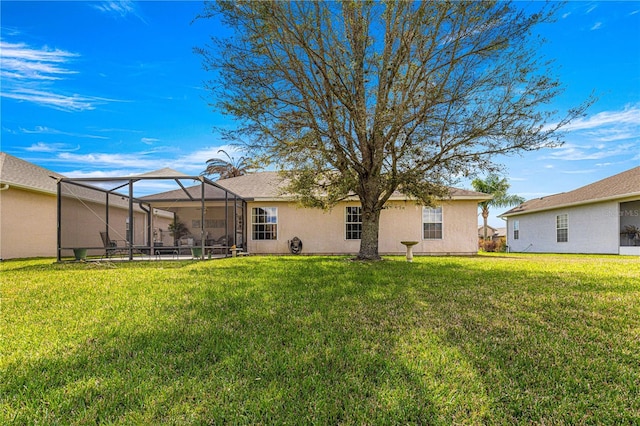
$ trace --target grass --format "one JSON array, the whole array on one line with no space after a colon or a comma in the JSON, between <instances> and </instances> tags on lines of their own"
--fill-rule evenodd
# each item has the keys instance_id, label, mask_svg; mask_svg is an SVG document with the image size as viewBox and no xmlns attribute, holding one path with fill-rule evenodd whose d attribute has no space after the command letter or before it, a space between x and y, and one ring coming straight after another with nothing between
<instances>
[{"instance_id":1,"label":"grass","mask_svg":"<svg viewBox=\"0 0 640 426\"><path fill-rule=\"evenodd\" d=\"M640 424L640 260L632 257L528 255L486 255L470 258L446 257L418 258L411 264L398 257L375 263L359 263L336 257L254 257L202 262L52 264L51 259L1 262L0 349L0 424L434 424Z\"/></svg>"}]
</instances>

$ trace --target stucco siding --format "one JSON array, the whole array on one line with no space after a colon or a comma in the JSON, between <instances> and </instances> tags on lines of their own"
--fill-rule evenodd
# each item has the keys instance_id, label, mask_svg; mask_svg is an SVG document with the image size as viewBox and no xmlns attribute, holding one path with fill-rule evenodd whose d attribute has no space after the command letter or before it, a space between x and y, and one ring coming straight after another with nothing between
<instances>
[{"instance_id":1,"label":"stucco siding","mask_svg":"<svg viewBox=\"0 0 640 426\"><path fill-rule=\"evenodd\" d=\"M57 207L56 196L9 187L9 189L0 192L0 259L6 259L32 257L55 257L57 236L56 227Z\"/></svg>"},{"instance_id":2,"label":"stucco siding","mask_svg":"<svg viewBox=\"0 0 640 426\"><path fill-rule=\"evenodd\" d=\"M583 253L618 254L619 248L619 229L618 201L599 203L551 210L509 217L507 222L508 236L507 242L510 251L517 252ZM566 214L568 221L568 242L557 242L556 225L556 216ZM514 239L514 221L519 221L519 239Z\"/></svg>"},{"instance_id":3,"label":"stucco siding","mask_svg":"<svg viewBox=\"0 0 640 426\"><path fill-rule=\"evenodd\" d=\"M105 205L65 197L62 202L61 247L88 248L94 248L88 251L88 255L100 255L104 253L103 244L100 233L106 229ZM127 210L118 208L110 208L109 215L109 236L111 240L118 240L120 246L124 247L127 236L126 225L128 214ZM146 219L143 214L137 213L134 217L134 244L144 244L144 236ZM64 250L60 253L63 257L72 255L71 250Z\"/></svg>"},{"instance_id":4,"label":"stucco siding","mask_svg":"<svg viewBox=\"0 0 640 426\"><path fill-rule=\"evenodd\" d=\"M56 195L10 187L8 190L0 191L0 259L38 257L56 257L57 243L57 200ZM95 248L89 251L89 255L99 255L104 253L100 232L105 229L105 206L100 204L64 197L62 203L62 214L63 222L61 226L61 247ZM126 240L126 222L128 214L126 209L111 207L110 212L110 238L114 240ZM134 244L146 244L146 214L138 210L134 215ZM72 250L68 249L61 252L63 257L72 255ZM169 223L165 218L161 223L165 226Z\"/></svg>"},{"instance_id":5,"label":"stucco siding","mask_svg":"<svg viewBox=\"0 0 640 426\"><path fill-rule=\"evenodd\" d=\"M345 207L350 206L359 206L358 202L345 202L326 212L319 209L303 208L288 202L248 202L248 252L259 254L289 254L289 243L295 236L302 240L304 254L356 254L360 247L360 240L347 240L345 228ZM383 254L403 254L407 251L400 241L411 240L420 242L414 247L414 254L473 254L477 252L477 201L452 201L443 203L443 238L436 240L426 240L422 238L422 207L412 202L393 201L382 211L380 219L379 252ZM277 240L254 240L252 233L251 212L253 207L277 207L278 225Z\"/></svg>"}]
</instances>

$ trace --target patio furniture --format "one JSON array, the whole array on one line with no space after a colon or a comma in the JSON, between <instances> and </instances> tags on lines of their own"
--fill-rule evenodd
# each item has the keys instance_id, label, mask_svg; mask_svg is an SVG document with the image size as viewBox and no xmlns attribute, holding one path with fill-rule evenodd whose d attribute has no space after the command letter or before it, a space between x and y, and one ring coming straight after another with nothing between
<instances>
[{"instance_id":1,"label":"patio furniture","mask_svg":"<svg viewBox=\"0 0 640 426\"><path fill-rule=\"evenodd\" d=\"M116 254L124 255L128 252L127 248L123 246L119 246L117 240L111 240L107 232L103 231L100 234L105 250L105 256L108 258Z\"/></svg>"},{"instance_id":2,"label":"patio furniture","mask_svg":"<svg viewBox=\"0 0 640 426\"><path fill-rule=\"evenodd\" d=\"M217 252L222 254L226 252L227 246L228 236L222 236L217 239L212 239L206 240L206 246L210 248L210 253L216 253Z\"/></svg>"},{"instance_id":3,"label":"patio furniture","mask_svg":"<svg viewBox=\"0 0 640 426\"><path fill-rule=\"evenodd\" d=\"M191 253L191 248L199 245L199 243L192 237L183 237L177 240L178 254L183 255Z\"/></svg>"}]
</instances>

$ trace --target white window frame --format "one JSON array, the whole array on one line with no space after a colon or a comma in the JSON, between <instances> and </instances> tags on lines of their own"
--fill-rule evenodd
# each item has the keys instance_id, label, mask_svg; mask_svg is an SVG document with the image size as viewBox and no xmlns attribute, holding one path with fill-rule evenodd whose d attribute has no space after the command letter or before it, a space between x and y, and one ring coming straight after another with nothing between
<instances>
[{"instance_id":1,"label":"white window frame","mask_svg":"<svg viewBox=\"0 0 640 426\"><path fill-rule=\"evenodd\" d=\"M361 240L362 232L362 206L346 206L344 212L345 210L345 240ZM354 215L361 219L358 221L350 221L349 218L353 219ZM357 213L349 213L349 209L357 209ZM354 237L354 233L358 237L356 238Z\"/></svg>"},{"instance_id":2,"label":"white window frame","mask_svg":"<svg viewBox=\"0 0 640 426\"><path fill-rule=\"evenodd\" d=\"M514 220L513 227L513 238L514 240L518 240L519 238L519 231L520 233L519 224L519 220Z\"/></svg>"},{"instance_id":3,"label":"white window frame","mask_svg":"<svg viewBox=\"0 0 640 426\"><path fill-rule=\"evenodd\" d=\"M444 218L442 206L434 207L436 208L423 206L422 211L422 240L442 240L444 237ZM426 237L426 232L425 225L440 225L439 229L430 230L430 234L435 232L436 236L439 232L439 236L431 237Z\"/></svg>"},{"instance_id":4,"label":"white window frame","mask_svg":"<svg viewBox=\"0 0 640 426\"><path fill-rule=\"evenodd\" d=\"M568 242L568 233L569 229L568 218L568 214L567 213L563 214L556 215L556 242L561 243Z\"/></svg>"},{"instance_id":5,"label":"white window frame","mask_svg":"<svg viewBox=\"0 0 640 426\"><path fill-rule=\"evenodd\" d=\"M265 207L261 206L259 207L252 207L251 212L251 237L253 241L271 241L278 240L278 207ZM258 222L255 220L259 217L265 217L266 221L262 222ZM262 210L266 213L262 215L256 214L256 210ZM256 238L257 235L262 235L263 238ZM271 238L264 238L268 235L271 235ZM263 227L260 231L257 227ZM267 230L268 227L272 229Z\"/></svg>"}]
</instances>

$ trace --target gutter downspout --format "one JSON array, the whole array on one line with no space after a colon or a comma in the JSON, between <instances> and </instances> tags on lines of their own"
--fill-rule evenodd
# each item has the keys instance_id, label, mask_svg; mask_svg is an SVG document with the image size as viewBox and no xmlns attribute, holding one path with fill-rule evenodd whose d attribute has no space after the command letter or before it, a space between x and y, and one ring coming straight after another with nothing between
<instances>
[{"instance_id":1,"label":"gutter downspout","mask_svg":"<svg viewBox=\"0 0 640 426\"><path fill-rule=\"evenodd\" d=\"M140 209L146 213L147 219L146 235L145 237L147 241L146 242L151 248L150 254L151 253L153 252L152 231L152 225L151 220L152 216L151 212L151 208L150 206L148 210L142 202L138 202L138 205Z\"/></svg>"},{"instance_id":2,"label":"gutter downspout","mask_svg":"<svg viewBox=\"0 0 640 426\"><path fill-rule=\"evenodd\" d=\"M506 233L505 237L506 251L508 253L510 253L510 249L509 244L510 240L509 236L510 234L509 233L508 218L502 217L501 215L500 219L502 219L505 223Z\"/></svg>"}]
</instances>

